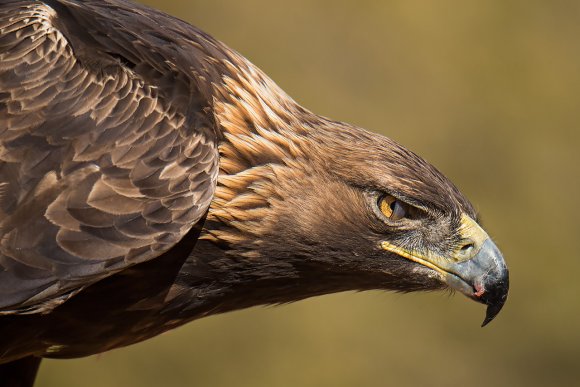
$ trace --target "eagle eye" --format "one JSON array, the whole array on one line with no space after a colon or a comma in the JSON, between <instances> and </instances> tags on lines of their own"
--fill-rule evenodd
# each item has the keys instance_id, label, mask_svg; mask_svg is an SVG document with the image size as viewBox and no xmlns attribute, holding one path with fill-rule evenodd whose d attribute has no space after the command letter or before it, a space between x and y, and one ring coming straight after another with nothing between
<instances>
[{"instance_id":1,"label":"eagle eye","mask_svg":"<svg viewBox=\"0 0 580 387\"><path fill-rule=\"evenodd\" d=\"M398 220L402 219L406 217L409 211L409 205L405 203L391 195L386 194L380 197L378 201L378 206L383 215L392 220Z\"/></svg>"}]
</instances>

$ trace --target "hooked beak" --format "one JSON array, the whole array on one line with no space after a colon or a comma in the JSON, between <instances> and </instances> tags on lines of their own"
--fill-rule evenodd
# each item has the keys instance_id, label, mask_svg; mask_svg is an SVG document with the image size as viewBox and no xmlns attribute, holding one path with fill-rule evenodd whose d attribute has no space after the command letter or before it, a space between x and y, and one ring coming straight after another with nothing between
<instances>
[{"instance_id":1,"label":"hooked beak","mask_svg":"<svg viewBox=\"0 0 580 387\"><path fill-rule=\"evenodd\" d=\"M508 270L502 255L497 247L481 227L467 215L463 215L459 231L463 242L449 257L444 257L431 253L423 254L413 251L408 251L388 242L382 242L382 248L430 268L438 272L445 283L449 286L476 301L487 305L486 316L481 327L486 325L494 319L503 307L507 298L509 286L509 277Z\"/></svg>"},{"instance_id":2,"label":"hooked beak","mask_svg":"<svg viewBox=\"0 0 580 387\"><path fill-rule=\"evenodd\" d=\"M509 286L509 279L508 270L502 255L491 239L487 239L474 257L468 260L448 266L448 273L446 281L449 286L460 291L467 296L477 301L487 305L486 317L483 322L482 326L486 325L493 320L502 308L507 298Z\"/></svg>"}]
</instances>

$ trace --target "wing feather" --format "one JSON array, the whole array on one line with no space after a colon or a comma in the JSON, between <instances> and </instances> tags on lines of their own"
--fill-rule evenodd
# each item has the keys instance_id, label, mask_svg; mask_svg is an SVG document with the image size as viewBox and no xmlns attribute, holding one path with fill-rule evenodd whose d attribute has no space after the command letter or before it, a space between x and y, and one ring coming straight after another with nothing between
<instances>
[{"instance_id":1,"label":"wing feather","mask_svg":"<svg viewBox=\"0 0 580 387\"><path fill-rule=\"evenodd\" d=\"M161 50L139 39L139 29L107 30L103 21L116 19L111 12L106 15L101 2L88 2L82 10L76 1L9 1L0 8L0 314L47 312L83 288L131 265L153 259L172 247L205 213L213 196L218 170L217 136L214 121L207 108L211 102L203 96L188 66L186 73L167 63L177 61L175 43L159 37L166 47ZM122 9L126 18L136 17L129 9ZM137 67L126 66L119 57L126 59ZM141 22L155 22L140 14ZM87 20L86 31L79 27Z\"/></svg>"}]
</instances>

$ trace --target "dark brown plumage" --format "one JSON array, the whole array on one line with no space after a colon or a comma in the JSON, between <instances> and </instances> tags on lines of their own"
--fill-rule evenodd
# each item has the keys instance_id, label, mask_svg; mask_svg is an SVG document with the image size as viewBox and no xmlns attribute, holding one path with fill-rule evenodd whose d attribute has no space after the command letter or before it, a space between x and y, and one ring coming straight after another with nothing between
<instances>
[{"instance_id":1,"label":"dark brown plumage","mask_svg":"<svg viewBox=\"0 0 580 387\"><path fill-rule=\"evenodd\" d=\"M197 318L255 305L287 302L321 294L348 290L385 289L403 291L440 289L448 285L489 306L487 322L499 312L507 294L507 270L500 253L477 223L473 207L448 179L421 158L385 137L315 115L299 106L258 69L235 52L194 27L159 12L124 0L84 1L64 0L4 1L0 7L0 327L3 337L0 346L0 377L37 369L32 357L68 357L85 356L141 341Z\"/></svg>"}]
</instances>

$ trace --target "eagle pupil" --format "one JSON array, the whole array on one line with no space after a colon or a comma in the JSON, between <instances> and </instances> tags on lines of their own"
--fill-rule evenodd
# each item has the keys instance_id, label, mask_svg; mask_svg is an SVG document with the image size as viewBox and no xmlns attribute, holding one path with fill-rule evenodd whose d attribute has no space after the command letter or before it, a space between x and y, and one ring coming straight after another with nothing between
<instances>
[{"instance_id":1,"label":"eagle pupil","mask_svg":"<svg viewBox=\"0 0 580 387\"><path fill-rule=\"evenodd\" d=\"M392 209L391 219L396 220L398 220L404 218L406 214L406 210L404 206L399 200L394 200L390 205L391 211Z\"/></svg>"}]
</instances>

